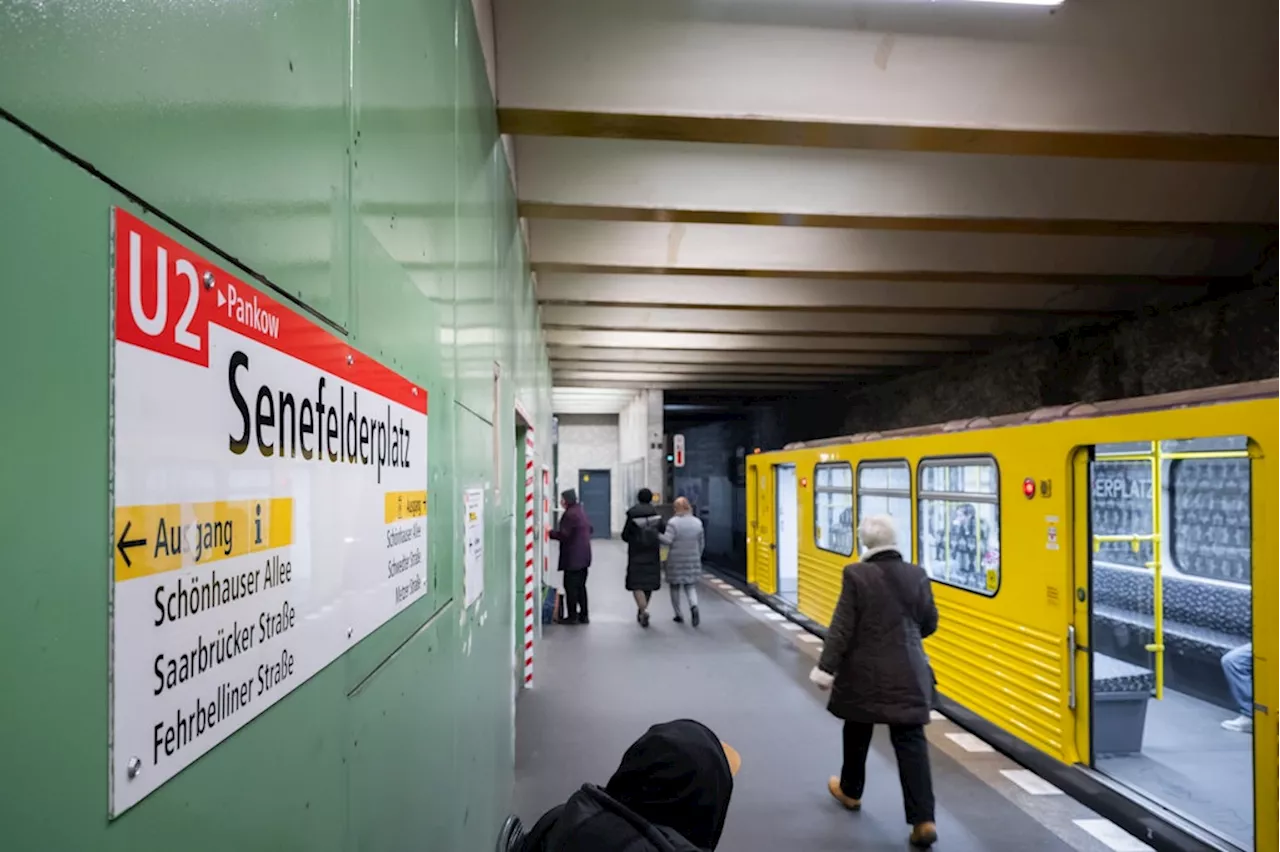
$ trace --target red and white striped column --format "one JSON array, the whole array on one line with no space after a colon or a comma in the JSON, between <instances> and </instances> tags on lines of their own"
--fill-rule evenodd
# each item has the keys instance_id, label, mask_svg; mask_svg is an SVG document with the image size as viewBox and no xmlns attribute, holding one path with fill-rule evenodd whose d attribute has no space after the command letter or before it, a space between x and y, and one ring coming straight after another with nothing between
<instances>
[{"instance_id":1,"label":"red and white striped column","mask_svg":"<svg viewBox=\"0 0 1280 852\"><path fill-rule=\"evenodd\" d=\"M525 533L524 660L524 684L526 688L533 687L533 675L535 616L537 589L535 566L535 467L534 456L535 446L533 429L526 431L525 460Z\"/></svg>"}]
</instances>

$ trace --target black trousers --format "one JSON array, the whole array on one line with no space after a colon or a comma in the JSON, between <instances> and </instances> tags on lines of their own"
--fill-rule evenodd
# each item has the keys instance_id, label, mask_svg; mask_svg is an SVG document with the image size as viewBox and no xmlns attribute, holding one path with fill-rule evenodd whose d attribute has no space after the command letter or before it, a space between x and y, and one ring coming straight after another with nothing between
<instances>
[{"instance_id":1,"label":"black trousers","mask_svg":"<svg viewBox=\"0 0 1280 852\"><path fill-rule=\"evenodd\" d=\"M588 611L587 578L589 569L564 571L564 589L567 602L567 618L571 620L580 620L588 618Z\"/></svg>"},{"instance_id":2,"label":"black trousers","mask_svg":"<svg viewBox=\"0 0 1280 852\"><path fill-rule=\"evenodd\" d=\"M933 822L935 805L932 784L927 739L922 725L890 725L890 736L897 760L907 823L914 826L924 822ZM840 780L841 788L845 795L859 800L862 796L865 784L865 764L874 728L874 724L845 721L843 731L843 763Z\"/></svg>"}]
</instances>

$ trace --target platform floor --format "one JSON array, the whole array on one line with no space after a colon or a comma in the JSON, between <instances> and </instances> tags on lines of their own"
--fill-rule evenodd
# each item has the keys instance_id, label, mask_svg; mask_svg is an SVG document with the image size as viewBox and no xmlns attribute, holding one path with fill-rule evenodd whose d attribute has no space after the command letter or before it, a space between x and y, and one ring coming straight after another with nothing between
<instances>
[{"instance_id":1,"label":"platform floor","mask_svg":"<svg viewBox=\"0 0 1280 852\"><path fill-rule=\"evenodd\" d=\"M839 770L840 723L826 712L823 698L806 680L821 643L766 607L716 582L701 586L702 628L674 624L666 588L653 598L651 628L645 631L635 622L633 602L623 587L624 552L618 542L597 541L589 583L591 625L583 626L547 625L536 664L535 687L519 696L515 809L528 823L586 782L605 783L626 747L652 723L683 717L697 718L738 749L743 758L720 851L741 852L907 850L907 831L893 756L884 732L879 733L869 759L864 811L854 814L840 809L825 791L826 778ZM941 852L981 852L985 850L1068 850L1140 852L1149 848L944 720L929 725Z\"/></svg>"}]
</instances>

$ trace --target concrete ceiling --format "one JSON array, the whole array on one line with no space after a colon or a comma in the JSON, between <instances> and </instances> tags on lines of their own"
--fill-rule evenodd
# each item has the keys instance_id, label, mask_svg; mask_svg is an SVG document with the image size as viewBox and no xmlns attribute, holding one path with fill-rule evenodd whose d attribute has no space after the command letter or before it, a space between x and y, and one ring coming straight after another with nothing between
<instances>
[{"instance_id":1,"label":"concrete ceiling","mask_svg":"<svg viewBox=\"0 0 1280 852\"><path fill-rule=\"evenodd\" d=\"M574 387L570 382L569 386L558 386L552 389L552 409L555 414L618 414L636 395L636 391L624 388L594 387Z\"/></svg>"},{"instance_id":2,"label":"concrete ceiling","mask_svg":"<svg viewBox=\"0 0 1280 852\"><path fill-rule=\"evenodd\" d=\"M1053 8L960 0L494 0L499 125L508 136L557 386L753 394L857 381L978 354L1008 342L1122 317L1148 305L1174 303L1247 282L1262 252L1275 239L1277 167L1276 5L1268 0L1232 0L1230 13L1210 0L1068 0Z\"/></svg>"}]
</instances>

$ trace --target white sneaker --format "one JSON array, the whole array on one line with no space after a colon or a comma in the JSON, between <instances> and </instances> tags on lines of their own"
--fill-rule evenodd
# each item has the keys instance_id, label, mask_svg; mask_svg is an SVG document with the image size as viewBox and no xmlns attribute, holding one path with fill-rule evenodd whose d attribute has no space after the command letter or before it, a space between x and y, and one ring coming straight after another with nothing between
<instances>
[{"instance_id":1,"label":"white sneaker","mask_svg":"<svg viewBox=\"0 0 1280 852\"><path fill-rule=\"evenodd\" d=\"M1230 731L1246 733L1252 733L1253 729L1253 721L1251 717L1240 715L1233 719L1222 721L1221 727Z\"/></svg>"}]
</instances>

